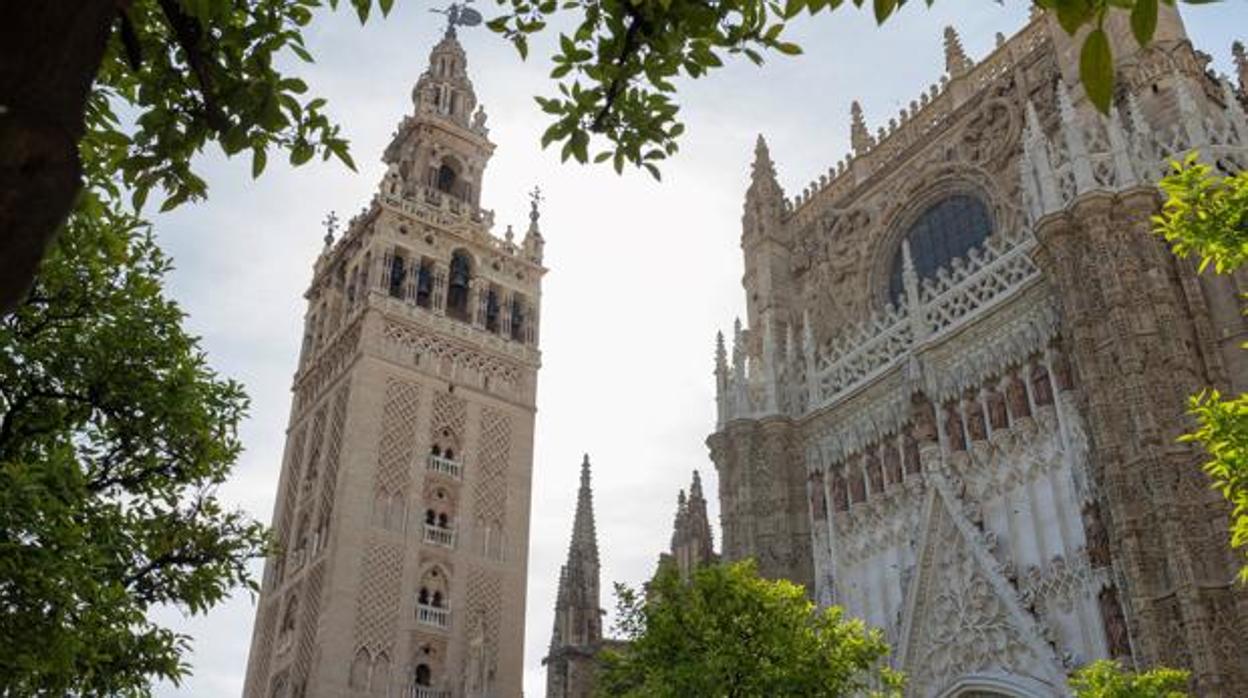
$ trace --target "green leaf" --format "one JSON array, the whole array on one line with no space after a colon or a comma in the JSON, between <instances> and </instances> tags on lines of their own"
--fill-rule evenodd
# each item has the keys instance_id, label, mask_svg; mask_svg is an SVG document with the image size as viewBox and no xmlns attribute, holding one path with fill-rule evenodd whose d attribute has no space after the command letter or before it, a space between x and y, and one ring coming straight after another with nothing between
<instances>
[{"instance_id":1,"label":"green leaf","mask_svg":"<svg viewBox=\"0 0 1248 698\"><path fill-rule=\"evenodd\" d=\"M801 47L794 43L780 42L776 44L776 49L783 54L788 55L800 55L802 51Z\"/></svg>"},{"instance_id":2,"label":"green leaf","mask_svg":"<svg viewBox=\"0 0 1248 698\"><path fill-rule=\"evenodd\" d=\"M1156 30L1158 18L1158 5L1157 0L1136 0L1130 16L1130 23L1132 31L1139 45L1144 46L1150 42Z\"/></svg>"},{"instance_id":3,"label":"green leaf","mask_svg":"<svg viewBox=\"0 0 1248 698\"><path fill-rule=\"evenodd\" d=\"M267 161L266 149L263 147L255 147L253 151L252 166L251 170L253 179L258 178L263 171Z\"/></svg>"},{"instance_id":4,"label":"green leaf","mask_svg":"<svg viewBox=\"0 0 1248 698\"><path fill-rule=\"evenodd\" d=\"M896 7L897 0L874 0L874 10L875 18L878 24L883 24L886 19L890 16Z\"/></svg>"},{"instance_id":5,"label":"green leaf","mask_svg":"<svg viewBox=\"0 0 1248 698\"><path fill-rule=\"evenodd\" d=\"M1114 74L1112 55L1108 39L1103 29L1098 27L1090 32L1084 41L1080 58L1080 78L1091 103L1102 113L1108 113L1112 97Z\"/></svg>"}]
</instances>

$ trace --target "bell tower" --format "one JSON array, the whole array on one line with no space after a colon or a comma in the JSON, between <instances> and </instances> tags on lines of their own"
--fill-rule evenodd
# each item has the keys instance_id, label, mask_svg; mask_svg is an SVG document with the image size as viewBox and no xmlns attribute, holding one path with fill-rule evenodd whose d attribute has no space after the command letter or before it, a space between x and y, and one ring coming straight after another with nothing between
<instances>
[{"instance_id":1,"label":"bell tower","mask_svg":"<svg viewBox=\"0 0 1248 698\"><path fill-rule=\"evenodd\" d=\"M467 71L466 55L454 32L471 11L452 5L449 26L412 91L414 111L403 118L382 158L388 168L376 194L338 237L332 218L305 297L309 302L272 525L278 548L267 561L256 614L245 688L245 697L308 698L377 695L411 698L517 697L521 696L529 517L543 249L538 193L534 191L525 239L494 235L494 213L481 207L482 181L493 147Z\"/></svg>"}]
</instances>

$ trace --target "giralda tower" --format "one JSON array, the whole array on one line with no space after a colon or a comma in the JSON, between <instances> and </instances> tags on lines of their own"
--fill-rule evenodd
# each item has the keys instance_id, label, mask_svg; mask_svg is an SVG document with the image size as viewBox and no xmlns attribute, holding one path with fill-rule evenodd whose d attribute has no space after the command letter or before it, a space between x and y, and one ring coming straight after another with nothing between
<instances>
[{"instance_id":1,"label":"giralda tower","mask_svg":"<svg viewBox=\"0 0 1248 698\"><path fill-rule=\"evenodd\" d=\"M494 149L466 69L466 54L455 36L454 17L412 92L414 113L404 117L382 158L388 168L375 197L335 241L331 232L314 266L285 449L272 525L280 550L267 561L253 632L245 689L247 698L303 698L376 695L421 698L521 695L524 615L538 344L543 242L538 225L538 196L534 193L528 229L519 243L492 235L493 213L480 207L484 169Z\"/></svg>"}]
</instances>

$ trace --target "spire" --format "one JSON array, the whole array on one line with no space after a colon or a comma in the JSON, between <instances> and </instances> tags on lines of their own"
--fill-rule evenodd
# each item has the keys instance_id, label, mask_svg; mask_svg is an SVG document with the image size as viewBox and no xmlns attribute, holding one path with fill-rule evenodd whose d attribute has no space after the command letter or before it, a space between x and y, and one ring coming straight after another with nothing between
<instances>
[{"instance_id":1,"label":"spire","mask_svg":"<svg viewBox=\"0 0 1248 698\"><path fill-rule=\"evenodd\" d=\"M965 53L958 35L953 26L947 26L944 31L944 42L946 70L951 78L957 78L968 73L973 64Z\"/></svg>"},{"instance_id":2,"label":"spire","mask_svg":"<svg viewBox=\"0 0 1248 698\"><path fill-rule=\"evenodd\" d=\"M585 453L581 467L580 485L569 556L569 565L573 562L573 553L581 555L596 566L598 562L598 550L596 542L596 532L593 509L590 462L588 454Z\"/></svg>"},{"instance_id":3,"label":"spire","mask_svg":"<svg viewBox=\"0 0 1248 698\"><path fill-rule=\"evenodd\" d=\"M418 116L424 114L450 121L464 128L470 128L477 109L477 100L472 83L468 76L466 53L456 37L452 23L444 36L430 52L428 67L420 77L412 90L412 99Z\"/></svg>"},{"instance_id":4,"label":"spire","mask_svg":"<svg viewBox=\"0 0 1248 698\"><path fill-rule=\"evenodd\" d=\"M702 484L701 485L700 475L698 471L694 469L692 483L690 489L690 499L703 499Z\"/></svg>"},{"instance_id":5,"label":"spire","mask_svg":"<svg viewBox=\"0 0 1248 698\"><path fill-rule=\"evenodd\" d=\"M867 151L871 145L871 139L865 121L860 103L855 99L851 104L851 145L856 154L860 155Z\"/></svg>"},{"instance_id":6,"label":"spire","mask_svg":"<svg viewBox=\"0 0 1248 698\"><path fill-rule=\"evenodd\" d=\"M751 192L762 189L779 188L776 178L776 174L773 162L770 155L769 148L762 134L758 134L754 151L754 159L751 169Z\"/></svg>"},{"instance_id":7,"label":"spire","mask_svg":"<svg viewBox=\"0 0 1248 698\"><path fill-rule=\"evenodd\" d=\"M599 561L593 509L589 455L585 454L581 467L577 504L567 559L561 570L549 656L544 661L556 659L565 648L574 647L596 651L602 640L599 583Z\"/></svg>"}]
</instances>

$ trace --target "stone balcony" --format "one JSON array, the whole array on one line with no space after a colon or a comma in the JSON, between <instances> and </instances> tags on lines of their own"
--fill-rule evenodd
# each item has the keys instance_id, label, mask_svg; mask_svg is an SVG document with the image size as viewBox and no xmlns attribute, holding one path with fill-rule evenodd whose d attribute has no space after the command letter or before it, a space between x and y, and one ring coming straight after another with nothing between
<instances>
[{"instance_id":1,"label":"stone balcony","mask_svg":"<svg viewBox=\"0 0 1248 698\"><path fill-rule=\"evenodd\" d=\"M402 698L450 698L451 692L444 689L436 689L424 686L410 686L401 693Z\"/></svg>"},{"instance_id":2,"label":"stone balcony","mask_svg":"<svg viewBox=\"0 0 1248 698\"><path fill-rule=\"evenodd\" d=\"M453 549L455 545L455 530L425 523L424 528L424 532L423 539L425 543Z\"/></svg>"},{"instance_id":3,"label":"stone balcony","mask_svg":"<svg viewBox=\"0 0 1248 698\"><path fill-rule=\"evenodd\" d=\"M457 480L462 479L462 473L463 467L460 462L437 455L430 454L427 459L427 470L433 472L449 476Z\"/></svg>"},{"instance_id":4,"label":"stone balcony","mask_svg":"<svg viewBox=\"0 0 1248 698\"><path fill-rule=\"evenodd\" d=\"M444 629L449 627L449 620L450 610L425 604L418 604L417 609L417 622L421 624Z\"/></svg>"}]
</instances>

